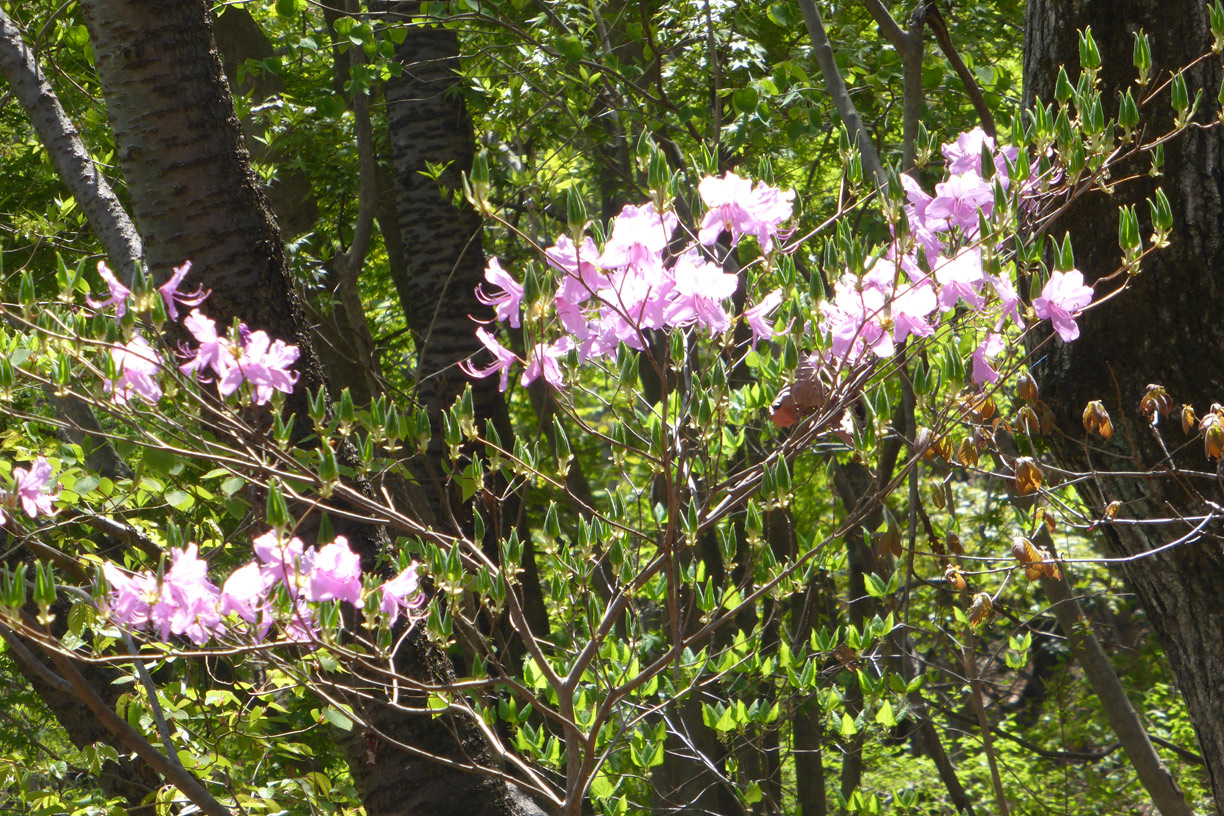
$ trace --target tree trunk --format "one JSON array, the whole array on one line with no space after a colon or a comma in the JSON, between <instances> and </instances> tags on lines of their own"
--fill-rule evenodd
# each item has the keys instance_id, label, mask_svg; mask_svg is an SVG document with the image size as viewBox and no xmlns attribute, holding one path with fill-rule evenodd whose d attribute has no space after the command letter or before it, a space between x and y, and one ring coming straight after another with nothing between
<instances>
[{"instance_id":1,"label":"tree trunk","mask_svg":"<svg viewBox=\"0 0 1224 816\"><path fill-rule=\"evenodd\" d=\"M270 207L249 162L210 28L208 3L203 0L89 0L85 9L119 156L150 265L159 274L189 257L213 291L205 311L222 325L237 317L300 346L302 380L287 406L300 415L297 427L309 429L305 413L305 389L323 386L323 378ZM369 814L503 814L532 812L534 806L505 783L464 772L382 744L371 764L365 736L356 728L343 743L356 784ZM366 712L385 735L424 752L457 761L493 765L489 747L474 724L458 717L437 719L388 707ZM454 680L450 661L418 629L400 651L402 672L442 683ZM373 565L379 535L345 530L367 569Z\"/></svg>"},{"instance_id":2,"label":"tree trunk","mask_svg":"<svg viewBox=\"0 0 1224 816\"><path fill-rule=\"evenodd\" d=\"M1165 385L1176 404L1191 403L1201 412L1224 397L1224 372L1218 361L1224 345L1224 279L1216 273L1224 264L1224 169L1221 165L1222 131L1192 129L1167 144L1163 184L1177 222L1171 246L1148 258L1127 293L1082 317L1082 337L1068 346L1055 339L1038 354L1033 370L1064 434L1051 443L1061 465L1077 471L1097 470L1097 478L1080 483L1090 507L1101 513L1109 500L1124 500L1123 518L1174 519L1203 512L1205 499L1219 501L1220 488L1194 443L1183 448L1172 467L1200 472L1173 474L1154 433L1159 432L1171 451L1186 441L1173 416L1153 431L1136 410L1149 382ZM1167 655L1197 731L1218 808L1224 810L1224 624L1224 552L1211 536L1218 524L1161 553L1123 563L1120 569L1142 604ZM1065 64L1074 83L1078 59L1077 30L1090 24L1102 57L1101 90L1107 116L1115 115L1119 91L1133 85L1133 32L1142 27L1150 36L1157 83L1209 50L1212 42L1206 5L1196 0L1160 3L1131 0L1109 3L1036 0L1028 5L1025 59L1025 102L1052 101L1059 64ZM1114 180L1136 172L1142 179L1120 184L1111 199L1096 191L1080 198L1054 227L1055 234L1070 230L1080 268L1091 283L1118 267L1119 251L1115 241L1118 204L1136 204L1144 217L1153 188L1145 156L1137 167L1114 170ZM1194 525L1173 521L1163 525L1106 524L1104 543L1111 556L1134 556L1190 533ZM1219 58L1207 58L1185 74L1191 97L1203 88L1200 121L1213 121L1221 75ZM1077 443L1081 411L1091 399L1103 400L1118 429L1108 444L1094 437L1090 447ZM1167 89L1144 111L1147 139L1168 130L1172 121ZM1152 467L1149 479L1110 475L1110 471L1139 471Z\"/></svg>"}]
</instances>

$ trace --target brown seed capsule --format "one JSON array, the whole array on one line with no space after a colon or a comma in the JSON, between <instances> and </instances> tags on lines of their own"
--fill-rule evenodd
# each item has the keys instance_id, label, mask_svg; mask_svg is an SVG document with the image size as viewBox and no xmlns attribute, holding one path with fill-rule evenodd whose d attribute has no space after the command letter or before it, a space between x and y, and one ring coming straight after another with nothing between
<instances>
[{"instance_id":1,"label":"brown seed capsule","mask_svg":"<svg viewBox=\"0 0 1224 816\"><path fill-rule=\"evenodd\" d=\"M1107 440L1112 436L1113 427L1108 413L1100 401L1095 400L1088 403L1083 413L1083 422L1085 429L1088 433L1097 433Z\"/></svg>"},{"instance_id":2,"label":"brown seed capsule","mask_svg":"<svg viewBox=\"0 0 1224 816\"><path fill-rule=\"evenodd\" d=\"M1040 421L1041 433L1048 436L1055 429L1055 417L1054 413L1044 401L1037 401L1036 408Z\"/></svg>"},{"instance_id":3,"label":"brown seed capsule","mask_svg":"<svg viewBox=\"0 0 1224 816\"><path fill-rule=\"evenodd\" d=\"M967 586L966 582L960 569L950 564L945 568L944 578L956 591L964 591Z\"/></svg>"},{"instance_id":4,"label":"brown seed capsule","mask_svg":"<svg viewBox=\"0 0 1224 816\"><path fill-rule=\"evenodd\" d=\"M1028 554L1029 545L1025 538L1016 536L1013 540L1011 547L1011 552L1014 558L1021 564L1027 564L1029 559Z\"/></svg>"},{"instance_id":5,"label":"brown seed capsule","mask_svg":"<svg viewBox=\"0 0 1224 816\"><path fill-rule=\"evenodd\" d=\"M962 545L960 537L956 534L952 532L948 532L945 538L947 550L958 555L963 555L965 551Z\"/></svg>"},{"instance_id":6,"label":"brown seed capsule","mask_svg":"<svg viewBox=\"0 0 1224 816\"><path fill-rule=\"evenodd\" d=\"M990 596L986 593L978 593L973 597L968 614L968 618L971 625L976 626L984 622L990 615L993 610L993 605Z\"/></svg>"},{"instance_id":7,"label":"brown seed capsule","mask_svg":"<svg viewBox=\"0 0 1224 816\"><path fill-rule=\"evenodd\" d=\"M1158 416L1166 416L1172 411L1173 403L1165 388L1157 384L1149 384L1140 404L1140 408L1143 414L1148 417L1150 422L1155 425Z\"/></svg>"},{"instance_id":8,"label":"brown seed capsule","mask_svg":"<svg viewBox=\"0 0 1224 816\"><path fill-rule=\"evenodd\" d=\"M1192 406L1188 404L1183 404L1181 413L1183 433L1189 436L1193 428L1197 425L1198 419Z\"/></svg>"},{"instance_id":9,"label":"brown seed capsule","mask_svg":"<svg viewBox=\"0 0 1224 816\"><path fill-rule=\"evenodd\" d=\"M1015 482L1017 495L1023 496L1035 492L1041 488L1043 483L1042 471L1031 457L1018 457L1015 462Z\"/></svg>"},{"instance_id":10,"label":"brown seed capsule","mask_svg":"<svg viewBox=\"0 0 1224 816\"><path fill-rule=\"evenodd\" d=\"M915 435L914 444L914 452L923 459L928 461L934 458L936 452L934 449L936 441L935 435L929 428L919 428Z\"/></svg>"},{"instance_id":11,"label":"brown seed capsule","mask_svg":"<svg viewBox=\"0 0 1224 816\"><path fill-rule=\"evenodd\" d=\"M1111 520L1116 519L1122 506L1122 502L1118 500L1114 500L1109 503L1105 509L1105 517Z\"/></svg>"},{"instance_id":12,"label":"brown seed capsule","mask_svg":"<svg viewBox=\"0 0 1224 816\"><path fill-rule=\"evenodd\" d=\"M959 443L957 454L957 460L967 466L977 466L979 462L979 457L978 450L970 438L965 438Z\"/></svg>"},{"instance_id":13,"label":"brown seed capsule","mask_svg":"<svg viewBox=\"0 0 1224 816\"><path fill-rule=\"evenodd\" d=\"M1039 392L1037 384L1029 372L1024 372L1018 376L1016 384L1016 394L1019 399L1029 402L1036 402L1039 398Z\"/></svg>"},{"instance_id":14,"label":"brown seed capsule","mask_svg":"<svg viewBox=\"0 0 1224 816\"><path fill-rule=\"evenodd\" d=\"M1219 415L1211 412L1200 421L1199 429L1204 439L1204 447L1207 458L1219 460L1224 453L1224 432Z\"/></svg>"},{"instance_id":15,"label":"brown seed capsule","mask_svg":"<svg viewBox=\"0 0 1224 816\"><path fill-rule=\"evenodd\" d=\"M1025 405L1020 410L1017 415L1015 422L1015 426L1017 430L1029 436L1039 436L1042 434L1040 421L1036 413L1031 406Z\"/></svg>"}]
</instances>

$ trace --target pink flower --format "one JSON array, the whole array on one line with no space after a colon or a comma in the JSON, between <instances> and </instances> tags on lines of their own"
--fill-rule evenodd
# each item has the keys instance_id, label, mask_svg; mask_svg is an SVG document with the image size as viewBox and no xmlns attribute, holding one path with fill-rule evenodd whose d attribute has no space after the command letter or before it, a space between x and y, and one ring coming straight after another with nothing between
<instances>
[{"instance_id":1,"label":"pink flower","mask_svg":"<svg viewBox=\"0 0 1224 816\"><path fill-rule=\"evenodd\" d=\"M136 336L122 347L111 348L110 352L112 360L119 375L116 379L107 381L104 385L104 390L112 395L112 400L115 404L126 405L134 395L149 404L156 404L163 394L156 376L162 365L157 353L143 337Z\"/></svg>"},{"instance_id":2,"label":"pink flower","mask_svg":"<svg viewBox=\"0 0 1224 816\"><path fill-rule=\"evenodd\" d=\"M998 382L999 374L987 360L996 356L1007 347L1002 334L989 333L986 338L975 350L972 356L972 376L975 384Z\"/></svg>"},{"instance_id":3,"label":"pink flower","mask_svg":"<svg viewBox=\"0 0 1224 816\"><path fill-rule=\"evenodd\" d=\"M280 540L275 530L270 530L253 541L253 548L261 564L260 570L268 587L280 581L285 584L291 597L295 598L299 597L299 587L302 582L301 577L310 573L313 568L315 553L313 548L307 549L299 538L293 537L285 541Z\"/></svg>"},{"instance_id":4,"label":"pink flower","mask_svg":"<svg viewBox=\"0 0 1224 816\"><path fill-rule=\"evenodd\" d=\"M125 315L127 308L127 301L132 292L118 280L113 273L106 265L104 261L98 261L97 270L99 274L108 285L110 297L103 301L96 301L89 297L86 298L88 304L95 309L103 309L114 305L116 318L121 318Z\"/></svg>"},{"instance_id":5,"label":"pink flower","mask_svg":"<svg viewBox=\"0 0 1224 816\"><path fill-rule=\"evenodd\" d=\"M497 258L493 257L488 262L485 273L486 281L502 290L501 294L490 295L485 292L483 285L478 286L475 293L478 301L486 305L495 307L495 319L500 322L509 322L510 326L516 328L520 326L521 301L524 294L524 288L511 277L501 266Z\"/></svg>"},{"instance_id":6,"label":"pink flower","mask_svg":"<svg viewBox=\"0 0 1224 816\"><path fill-rule=\"evenodd\" d=\"M180 366L180 371L203 378L202 372L206 369L211 369L216 376L223 377L235 363L232 348L228 340L218 334L214 321L201 313L198 309L193 309L190 314L184 321L183 325L195 338L199 344L194 358Z\"/></svg>"},{"instance_id":7,"label":"pink flower","mask_svg":"<svg viewBox=\"0 0 1224 816\"><path fill-rule=\"evenodd\" d=\"M989 276L989 280L999 299L1002 309L1002 313L994 328L997 332L1009 318L1021 328L1025 325L1020 313L1021 298L1011 281L1005 276Z\"/></svg>"},{"instance_id":8,"label":"pink flower","mask_svg":"<svg viewBox=\"0 0 1224 816\"><path fill-rule=\"evenodd\" d=\"M710 334L725 332L731 325L730 317L722 305L722 301L731 297L738 288L739 282L738 276L724 273L721 267L714 263L702 260L696 250L685 253L678 258L672 271L675 285L665 311L665 319L668 325L677 326L696 324L707 328Z\"/></svg>"},{"instance_id":9,"label":"pink flower","mask_svg":"<svg viewBox=\"0 0 1224 816\"><path fill-rule=\"evenodd\" d=\"M509 367L518 360L515 354L501 345L494 336L482 327L478 327L475 335L494 356L494 362L486 368L479 369L472 365L469 359L459 363L460 369L469 376L476 378L484 378L500 372L499 390L503 392L508 389Z\"/></svg>"},{"instance_id":10,"label":"pink flower","mask_svg":"<svg viewBox=\"0 0 1224 816\"><path fill-rule=\"evenodd\" d=\"M557 238L555 246L544 251L545 258L549 265L564 274L556 296L558 304L563 302L577 306L583 304L600 289L611 286L608 276L603 274L596 264L600 252L590 238L586 237L580 247L576 247L571 239L564 234Z\"/></svg>"},{"instance_id":11,"label":"pink flower","mask_svg":"<svg viewBox=\"0 0 1224 816\"><path fill-rule=\"evenodd\" d=\"M263 640L271 624L270 610L265 593L271 585L258 563L250 562L232 573L223 585L218 601L218 614L222 616L234 613L248 623L254 625L257 639Z\"/></svg>"},{"instance_id":12,"label":"pink flower","mask_svg":"<svg viewBox=\"0 0 1224 816\"><path fill-rule=\"evenodd\" d=\"M59 489L53 493L47 492L47 487L53 478L53 468L41 455L34 462L29 470L22 468L14 468L14 493L21 503L26 514L33 518L39 515L54 516L57 511L52 508L51 504L60 494Z\"/></svg>"},{"instance_id":13,"label":"pink flower","mask_svg":"<svg viewBox=\"0 0 1224 816\"><path fill-rule=\"evenodd\" d=\"M389 624L393 625L397 619L401 608L406 610L418 608L425 602L425 596L420 591L420 585L417 562L413 562L394 578L382 584L379 588L381 598L380 610L389 616Z\"/></svg>"},{"instance_id":14,"label":"pink flower","mask_svg":"<svg viewBox=\"0 0 1224 816\"><path fill-rule=\"evenodd\" d=\"M137 575L130 574L109 562L103 562L103 573L110 588L110 593L106 602L112 621L136 629L142 628L147 624L152 606L160 598L160 591L155 578L148 572Z\"/></svg>"},{"instance_id":15,"label":"pink flower","mask_svg":"<svg viewBox=\"0 0 1224 816\"><path fill-rule=\"evenodd\" d=\"M223 397L231 396L245 381L252 386L255 404L265 405L276 391L291 394L299 375L289 370L299 357L299 349L278 339L274 341L262 330L253 332L243 323L239 328L241 342L236 344L228 338L219 335L213 321L194 308L183 324L199 343L194 358L181 365L180 370L204 379L201 372L210 368L217 378L219 394Z\"/></svg>"},{"instance_id":16,"label":"pink flower","mask_svg":"<svg viewBox=\"0 0 1224 816\"><path fill-rule=\"evenodd\" d=\"M308 577L305 596L308 600L318 602L333 600L344 600L359 608L363 607L360 557L352 552L344 536L338 536L333 542L319 549L314 559L313 569Z\"/></svg>"},{"instance_id":17,"label":"pink flower","mask_svg":"<svg viewBox=\"0 0 1224 816\"><path fill-rule=\"evenodd\" d=\"M164 284L158 288L166 307L166 311L171 320L177 320L179 312L176 305L176 301L186 306L198 306L206 299L211 292L199 287L192 293L183 294L178 292L178 288L191 268L191 262L186 260L182 266L174 268L172 277Z\"/></svg>"},{"instance_id":18,"label":"pink flower","mask_svg":"<svg viewBox=\"0 0 1224 816\"><path fill-rule=\"evenodd\" d=\"M729 230L732 236L731 245L735 246L744 234L756 236L763 252L771 251L773 238L779 234L779 225L791 217L793 191L783 192L762 182L753 187L751 181L729 171L721 178L710 176L700 182L698 190L708 209L697 239L704 245L713 245L724 230Z\"/></svg>"},{"instance_id":19,"label":"pink flower","mask_svg":"<svg viewBox=\"0 0 1224 816\"><path fill-rule=\"evenodd\" d=\"M558 360L574 347L572 341L568 338L563 338L550 344L536 344L530 351L527 366L520 378L520 385L525 387L542 375L547 384L556 389L561 389L564 385L563 375Z\"/></svg>"},{"instance_id":20,"label":"pink flower","mask_svg":"<svg viewBox=\"0 0 1224 816\"><path fill-rule=\"evenodd\" d=\"M932 265L937 264L937 259L944 248L937 233L948 228L946 220L934 218L928 219L928 207L933 198L924 192L919 183L907 174L901 174L900 179L908 201L905 209L911 233L922 248L928 262Z\"/></svg>"},{"instance_id":21,"label":"pink flower","mask_svg":"<svg viewBox=\"0 0 1224 816\"><path fill-rule=\"evenodd\" d=\"M234 364L218 382L218 391L224 396L229 396L244 380L254 387L254 402L259 405L267 404L274 392L292 393L299 374L287 370L299 358L299 349L280 340L272 341L264 331L249 332L243 324L239 330L246 338L240 354L234 357Z\"/></svg>"},{"instance_id":22,"label":"pink flower","mask_svg":"<svg viewBox=\"0 0 1224 816\"><path fill-rule=\"evenodd\" d=\"M598 262L605 269L630 269L642 274L653 273L662 267L662 256L674 231L678 225L678 217L671 212L660 215L652 203L640 207L626 205L612 223L612 233Z\"/></svg>"},{"instance_id":23,"label":"pink flower","mask_svg":"<svg viewBox=\"0 0 1224 816\"><path fill-rule=\"evenodd\" d=\"M743 314L752 334L752 343L754 347L762 340L771 339L774 335L774 326L768 319L768 315L781 304L783 297L781 289L777 289L765 296L756 306L746 309Z\"/></svg>"},{"instance_id":24,"label":"pink flower","mask_svg":"<svg viewBox=\"0 0 1224 816\"><path fill-rule=\"evenodd\" d=\"M299 598L290 614L290 619L283 629L285 639L292 642L310 642L317 639L318 629L314 616L313 610L309 607L304 598Z\"/></svg>"},{"instance_id":25,"label":"pink flower","mask_svg":"<svg viewBox=\"0 0 1224 816\"><path fill-rule=\"evenodd\" d=\"M160 601L153 609L154 624L158 624L162 639L168 638L167 629L177 635L185 636L198 646L206 643L221 627L221 617L218 611L219 589L207 579L207 563L197 557L197 545L191 542L186 548L172 550L173 564L164 576ZM159 614L169 611L169 616L157 621Z\"/></svg>"},{"instance_id":26,"label":"pink flower","mask_svg":"<svg viewBox=\"0 0 1224 816\"><path fill-rule=\"evenodd\" d=\"M960 227L968 236L976 235L979 227L979 210L989 216L993 208L993 185L974 172L968 172L952 176L945 182L936 185L936 196L926 207L926 218L931 219L947 219L949 225Z\"/></svg>"},{"instance_id":27,"label":"pink flower","mask_svg":"<svg viewBox=\"0 0 1224 816\"><path fill-rule=\"evenodd\" d=\"M893 323L893 341L899 345L911 336L924 337L931 336L936 329L928 317L938 308L936 296L928 278L923 278L917 282L910 284L902 284L900 293L893 298L891 308Z\"/></svg>"},{"instance_id":28,"label":"pink flower","mask_svg":"<svg viewBox=\"0 0 1224 816\"><path fill-rule=\"evenodd\" d=\"M980 310L985 304L985 299L981 291L981 287L985 281L980 251L976 249L963 249L954 257L945 261L934 269L935 280L940 284L939 303L941 311L948 311L956 307L958 300L975 310Z\"/></svg>"},{"instance_id":29,"label":"pink flower","mask_svg":"<svg viewBox=\"0 0 1224 816\"><path fill-rule=\"evenodd\" d=\"M1044 287L1040 297L1034 299L1033 306L1038 317L1051 319L1054 329L1064 342L1071 342L1079 337L1079 328L1074 317L1092 302L1093 289L1085 285L1082 273L1073 269L1068 272L1053 272Z\"/></svg>"}]
</instances>

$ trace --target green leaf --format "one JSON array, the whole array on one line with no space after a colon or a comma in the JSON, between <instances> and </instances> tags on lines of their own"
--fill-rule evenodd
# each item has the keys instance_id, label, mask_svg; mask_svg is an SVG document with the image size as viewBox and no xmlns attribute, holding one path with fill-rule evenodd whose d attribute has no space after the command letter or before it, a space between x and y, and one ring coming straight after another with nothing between
<instances>
[{"instance_id":1,"label":"green leaf","mask_svg":"<svg viewBox=\"0 0 1224 816\"><path fill-rule=\"evenodd\" d=\"M285 18L292 18L298 16L301 12L305 10L305 0L276 0L275 8L278 15Z\"/></svg>"},{"instance_id":2,"label":"green leaf","mask_svg":"<svg viewBox=\"0 0 1224 816\"><path fill-rule=\"evenodd\" d=\"M347 716L336 708L330 707L322 711L323 718L334 726L345 731L350 731L353 726L353 721Z\"/></svg>"},{"instance_id":3,"label":"green leaf","mask_svg":"<svg viewBox=\"0 0 1224 816\"><path fill-rule=\"evenodd\" d=\"M844 738L848 738L852 737L858 732L853 718L850 717L848 713L843 712L840 730L840 735Z\"/></svg>"},{"instance_id":4,"label":"green leaf","mask_svg":"<svg viewBox=\"0 0 1224 816\"><path fill-rule=\"evenodd\" d=\"M605 774L598 772L591 781L589 788L590 797L594 800L599 800L608 798L613 794L615 787Z\"/></svg>"},{"instance_id":5,"label":"green leaf","mask_svg":"<svg viewBox=\"0 0 1224 816\"><path fill-rule=\"evenodd\" d=\"M896 725L896 719L890 701L885 700L877 712L875 718L876 722L885 727L890 728Z\"/></svg>"},{"instance_id":6,"label":"green leaf","mask_svg":"<svg viewBox=\"0 0 1224 816\"><path fill-rule=\"evenodd\" d=\"M164 496L166 502L176 509L182 511L186 511L195 505L195 498L187 492L178 489L174 489L166 492Z\"/></svg>"},{"instance_id":7,"label":"green leaf","mask_svg":"<svg viewBox=\"0 0 1224 816\"><path fill-rule=\"evenodd\" d=\"M759 103L759 93L753 86L747 86L735 91L732 96L732 104L734 108L738 113L745 114L754 112L757 108Z\"/></svg>"}]
</instances>

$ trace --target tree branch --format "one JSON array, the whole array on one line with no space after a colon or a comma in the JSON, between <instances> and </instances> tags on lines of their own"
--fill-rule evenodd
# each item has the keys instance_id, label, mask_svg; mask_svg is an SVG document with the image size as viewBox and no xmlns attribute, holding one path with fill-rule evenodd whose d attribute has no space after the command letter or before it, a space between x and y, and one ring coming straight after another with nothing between
<instances>
[{"instance_id":1,"label":"tree branch","mask_svg":"<svg viewBox=\"0 0 1224 816\"><path fill-rule=\"evenodd\" d=\"M974 77L958 54L952 42L944 21L934 2L930 2L926 9L926 22L934 33L941 50L961 80L982 122L983 130L993 138L996 134L996 126L990 110Z\"/></svg>"},{"instance_id":2,"label":"tree branch","mask_svg":"<svg viewBox=\"0 0 1224 816\"><path fill-rule=\"evenodd\" d=\"M52 88L40 71L32 51L22 39L20 30L4 12L0 9L0 74L10 85L16 97L26 112L60 178L77 202L107 254L130 282L134 279L137 265L143 254L141 239L114 192L93 162L77 131L60 104Z\"/></svg>"},{"instance_id":3,"label":"tree branch","mask_svg":"<svg viewBox=\"0 0 1224 816\"><path fill-rule=\"evenodd\" d=\"M799 0L807 29L814 46L815 57L835 106L859 150L864 166L874 177L878 186L883 187L888 183L882 165L860 116L851 99L843 79L837 67L829 38L814 0Z\"/></svg>"}]
</instances>

